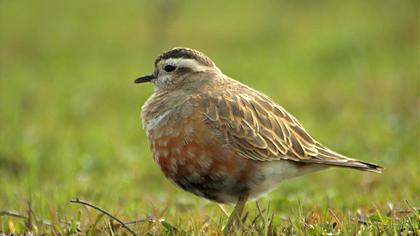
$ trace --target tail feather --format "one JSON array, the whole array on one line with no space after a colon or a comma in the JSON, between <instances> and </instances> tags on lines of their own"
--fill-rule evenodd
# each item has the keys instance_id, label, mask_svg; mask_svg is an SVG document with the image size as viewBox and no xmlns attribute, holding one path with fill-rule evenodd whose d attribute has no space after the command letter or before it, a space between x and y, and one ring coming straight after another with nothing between
<instances>
[{"instance_id":1,"label":"tail feather","mask_svg":"<svg viewBox=\"0 0 420 236\"><path fill-rule=\"evenodd\" d=\"M383 167L380 166L376 164L366 162L353 159L341 160L318 160L315 159L311 160L311 163L315 163L320 164L333 166L340 167L344 167L351 168L362 171L366 171L378 173L382 173Z\"/></svg>"},{"instance_id":2,"label":"tail feather","mask_svg":"<svg viewBox=\"0 0 420 236\"><path fill-rule=\"evenodd\" d=\"M318 144L317 147L318 151L318 155L308 160L308 162L326 165L351 168L363 171L367 171L371 172L382 173L383 167L376 164L371 163L350 158L335 152Z\"/></svg>"}]
</instances>

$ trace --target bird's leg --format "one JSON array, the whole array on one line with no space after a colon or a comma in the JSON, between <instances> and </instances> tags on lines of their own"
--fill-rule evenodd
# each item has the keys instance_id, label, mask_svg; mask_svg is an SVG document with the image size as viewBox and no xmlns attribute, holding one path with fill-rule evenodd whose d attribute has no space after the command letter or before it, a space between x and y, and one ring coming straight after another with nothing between
<instances>
[{"instance_id":1,"label":"bird's leg","mask_svg":"<svg viewBox=\"0 0 420 236\"><path fill-rule=\"evenodd\" d=\"M232 228L235 228L239 226L241 222L241 219L243 211L245 204L248 199L248 194L243 194L245 195L241 195L238 199L238 201L235 206L234 209L229 217L226 225L224 229L224 233L225 235L230 233L232 230Z\"/></svg>"}]
</instances>

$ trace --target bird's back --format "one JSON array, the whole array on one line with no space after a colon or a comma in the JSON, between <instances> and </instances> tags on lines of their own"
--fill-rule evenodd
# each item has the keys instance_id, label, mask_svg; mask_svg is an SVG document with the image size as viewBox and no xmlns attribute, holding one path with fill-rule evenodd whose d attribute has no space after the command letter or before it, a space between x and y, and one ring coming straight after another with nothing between
<instances>
[{"instance_id":1,"label":"bird's back","mask_svg":"<svg viewBox=\"0 0 420 236\"><path fill-rule=\"evenodd\" d=\"M204 120L209 129L214 131L217 135L221 142L230 147L241 157L257 161L270 161L289 160L301 163L317 164L331 166L348 167L367 171L380 172L381 168L377 165L353 159L340 154L329 149L322 145L309 134L295 117L290 114L281 106L275 103L271 98L235 80L226 77L224 80L216 81L211 91L201 90L199 96L200 106L202 110Z\"/></svg>"}]
</instances>

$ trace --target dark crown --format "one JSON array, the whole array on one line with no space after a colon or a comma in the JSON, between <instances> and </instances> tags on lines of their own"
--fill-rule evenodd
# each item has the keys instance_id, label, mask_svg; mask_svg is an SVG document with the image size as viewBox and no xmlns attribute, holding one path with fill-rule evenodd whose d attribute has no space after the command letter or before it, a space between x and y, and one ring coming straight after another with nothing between
<instances>
[{"instance_id":1,"label":"dark crown","mask_svg":"<svg viewBox=\"0 0 420 236\"><path fill-rule=\"evenodd\" d=\"M203 53L193 49L187 48L174 48L161 54L155 61L155 65L157 65L161 60L165 60L171 58L178 58L193 59L200 63L201 64L207 66L214 66L214 64L212 60Z\"/></svg>"}]
</instances>

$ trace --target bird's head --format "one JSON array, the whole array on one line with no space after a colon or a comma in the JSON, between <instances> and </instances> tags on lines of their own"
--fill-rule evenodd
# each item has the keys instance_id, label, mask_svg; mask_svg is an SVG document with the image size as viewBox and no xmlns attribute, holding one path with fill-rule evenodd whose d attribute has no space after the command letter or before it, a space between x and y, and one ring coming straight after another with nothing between
<instances>
[{"instance_id":1,"label":"bird's head","mask_svg":"<svg viewBox=\"0 0 420 236\"><path fill-rule=\"evenodd\" d=\"M174 48L161 54L155 61L155 68L153 74L144 76L138 78L133 82L137 83L152 82L155 86L155 90L159 91L168 88L173 88L180 84L187 78L194 74L198 73L207 72L211 73L220 71L212 60L203 53L189 48Z\"/></svg>"}]
</instances>

